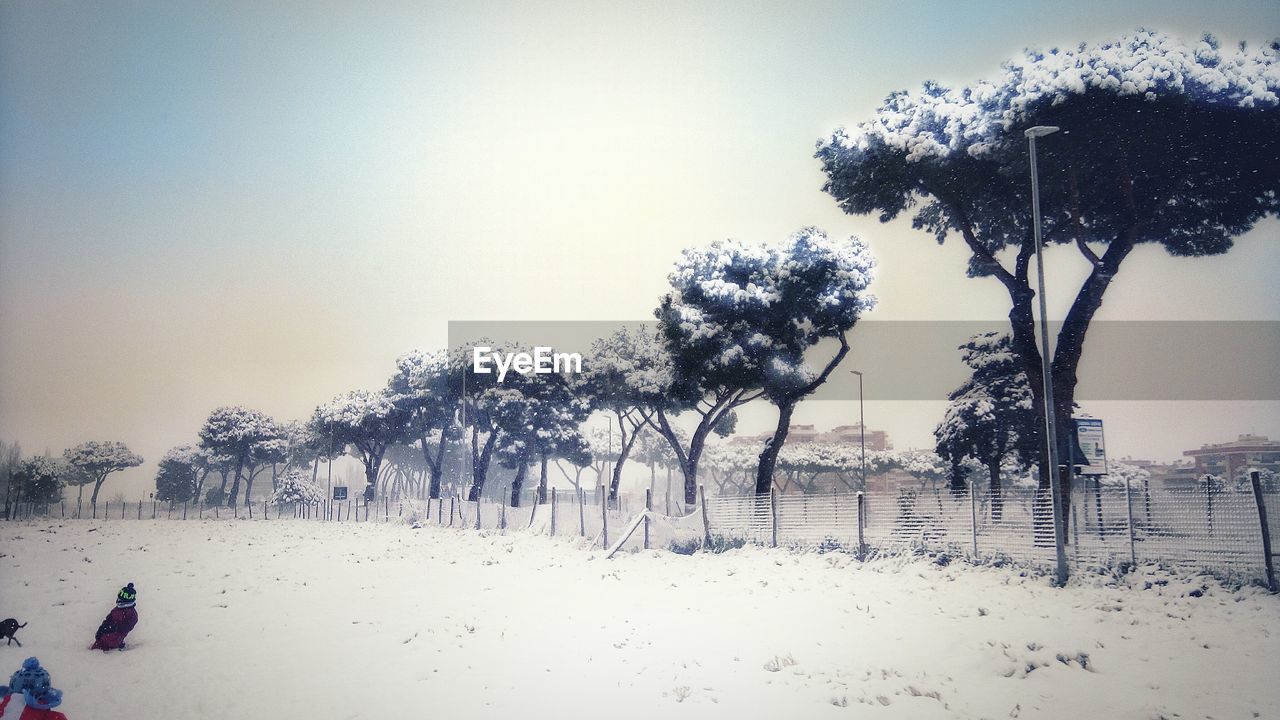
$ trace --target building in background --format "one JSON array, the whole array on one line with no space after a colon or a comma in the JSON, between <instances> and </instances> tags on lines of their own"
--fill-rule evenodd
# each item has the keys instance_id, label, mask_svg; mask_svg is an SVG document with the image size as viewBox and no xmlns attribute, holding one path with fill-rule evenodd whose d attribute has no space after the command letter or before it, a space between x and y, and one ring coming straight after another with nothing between
<instances>
[{"instance_id":1,"label":"building in background","mask_svg":"<svg viewBox=\"0 0 1280 720\"><path fill-rule=\"evenodd\" d=\"M1194 463L1190 477L1192 482L1205 475L1214 475L1222 478L1229 483L1243 470L1254 468L1280 473L1280 442L1261 435L1242 434L1234 441L1216 444L1207 444L1198 449L1184 451L1182 455L1192 458Z\"/></svg>"}]
</instances>

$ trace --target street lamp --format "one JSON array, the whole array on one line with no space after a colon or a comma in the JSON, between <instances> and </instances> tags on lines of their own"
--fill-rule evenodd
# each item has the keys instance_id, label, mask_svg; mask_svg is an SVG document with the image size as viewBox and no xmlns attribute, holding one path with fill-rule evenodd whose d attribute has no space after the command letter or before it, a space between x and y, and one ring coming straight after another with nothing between
<instances>
[{"instance_id":1,"label":"street lamp","mask_svg":"<svg viewBox=\"0 0 1280 720\"><path fill-rule=\"evenodd\" d=\"M1058 126L1035 126L1025 130L1024 135L1029 141L1030 166L1032 186L1032 206L1037 267L1040 320L1042 378L1043 385L1045 440L1050 482L1051 502L1053 519L1058 583L1063 585L1068 577L1065 549L1065 529L1062 523L1063 511L1059 489L1060 485L1058 462L1057 436L1052 385L1047 318L1047 303L1045 290L1041 222L1037 166L1036 139L1060 131Z\"/></svg>"},{"instance_id":2,"label":"street lamp","mask_svg":"<svg viewBox=\"0 0 1280 720\"><path fill-rule=\"evenodd\" d=\"M865 445L865 429L864 406L863 381L863 373L858 370L851 370L850 372L858 377L859 395L860 434L861 454L861 474L862 486L865 491L866 488L866 468Z\"/></svg>"}]
</instances>

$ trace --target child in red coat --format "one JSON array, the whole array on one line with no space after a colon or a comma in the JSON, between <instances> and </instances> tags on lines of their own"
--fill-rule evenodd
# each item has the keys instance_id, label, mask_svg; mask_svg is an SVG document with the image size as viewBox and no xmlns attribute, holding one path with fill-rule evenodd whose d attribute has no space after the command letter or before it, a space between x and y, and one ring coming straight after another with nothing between
<instances>
[{"instance_id":1,"label":"child in red coat","mask_svg":"<svg viewBox=\"0 0 1280 720\"><path fill-rule=\"evenodd\" d=\"M95 634L95 641L91 648L106 651L125 648L125 638L138 622L138 616L135 608L136 600L136 592L132 582L125 587L117 594L116 606L103 621Z\"/></svg>"}]
</instances>

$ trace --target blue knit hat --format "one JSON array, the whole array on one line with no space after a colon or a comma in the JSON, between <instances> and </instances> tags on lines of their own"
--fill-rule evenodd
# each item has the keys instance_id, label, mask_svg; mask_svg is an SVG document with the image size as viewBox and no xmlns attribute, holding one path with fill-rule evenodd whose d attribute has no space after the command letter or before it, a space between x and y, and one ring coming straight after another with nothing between
<instances>
[{"instance_id":1,"label":"blue knit hat","mask_svg":"<svg viewBox=\"0 0 1280 720\"><path fill-rule=\"evenodd\" d=\"M11 676L9 683L9 690L13 693L23 692L28 689L39 690L50 686L50 677L48 672L40 666L38 659L34 657L30 657L22 662L22 667Z\"/></svg>"}]
</instances>

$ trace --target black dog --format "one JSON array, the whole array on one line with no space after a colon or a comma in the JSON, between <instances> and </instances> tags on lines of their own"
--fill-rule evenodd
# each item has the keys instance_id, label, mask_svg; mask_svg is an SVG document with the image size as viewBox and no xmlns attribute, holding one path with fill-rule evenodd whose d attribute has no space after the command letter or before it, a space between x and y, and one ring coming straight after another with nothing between
<instances>
[{"instance_id":1,"label":"black dog","mask_svg":"<svg viewBox=\"0 0 1280 720\"><path fill-rule=\"evenodd\" d=\"M22 648L21 642L17 640L15 635L17 630L26 626L26 623L19 624L17 620L12 618L8 618L0 622L0 638L7 638L8 641L6 645L16 642Z\"/></svg>"}]
</instances>

